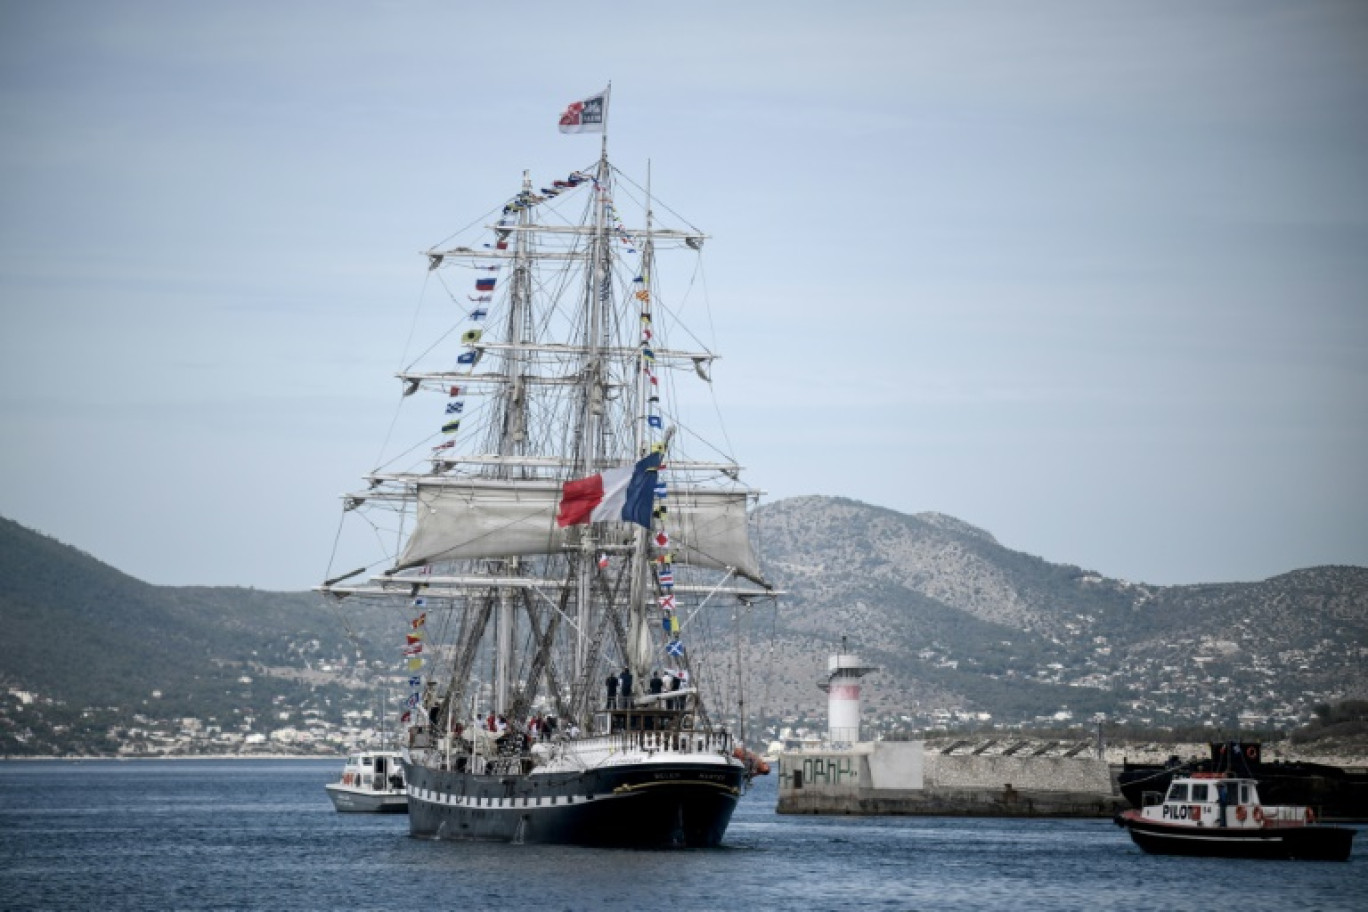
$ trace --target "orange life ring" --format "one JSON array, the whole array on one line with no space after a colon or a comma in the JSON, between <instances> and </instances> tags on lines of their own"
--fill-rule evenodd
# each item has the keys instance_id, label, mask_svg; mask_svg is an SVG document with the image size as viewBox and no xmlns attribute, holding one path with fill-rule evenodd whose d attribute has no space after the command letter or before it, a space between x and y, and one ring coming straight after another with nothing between
<instances>
[{"instance_id":1,"label":"orange life ring","mask_svg":"<svg viewBox=\"0 0 1368 912\"><path fill-rule=\"evenodd\" d=\"M1261 806L1255 806L1253 809L1253 817L1254 821L1260 824L1263 824L1265 820L1265 815Z\"/></svg>"},{"instance_id":2,"label":"orange life ring","mask_svg":"<svg viewBox=\"0 0 1368 912\"><path fill-rule=\"evenodd\" d=\"M1200 805L1192 805L1190 815L1192 820L1200 822L1202 814Z\"/></svg>"},{"instance_id":3,"label":"orange life ring","mask_svg":"<svg viewBox=\"0 0 1368 912\"><path fill-rule=\"evenodd\" d=\"M1307 807L1305 811L1305 821L1307 825L1316 824L1316 816L1314 811L1311 807Z\"/></svg>"},{"instance_id":4,"label":"orange life ring","mask_svg":"<svg viewBox=\"0 0 1368 912\"><path fill-rule=\"evenodd\" d=\"M351 785L352 779L352 773L345 773L343 779L343 785Z\"/></svg>"},{"instance_id":5,"label":"orange life ring","mask_svg":"<svg viewBox=\"0 0 1368 912\"><path fill-rule=\"evenodd\" d=\"M1244 822L1247 816L1246 808L1242 805L1237 805L1235 811L1235 815L1238 821Z\"/></svg>"}]
</instances>

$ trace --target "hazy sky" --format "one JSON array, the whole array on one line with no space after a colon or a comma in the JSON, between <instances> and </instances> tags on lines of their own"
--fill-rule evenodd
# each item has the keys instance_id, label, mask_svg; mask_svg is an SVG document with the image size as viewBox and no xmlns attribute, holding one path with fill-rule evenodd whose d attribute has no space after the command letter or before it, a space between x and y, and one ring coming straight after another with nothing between
<instances>
[{"instance_id":1,"label":"hazy sky","mask_svg":"<svg viewBox=\"0 0 1368 912\"><path fill-rule=\"evenodd\" d=\"M656 193L709 234L708 281L723 356L714 373L736 455L770 500L802 494L842 495L905 512L942 511L987 529L1009 548L1151 584L1255 579L1322 563L1368 564L1368 4L1361 2L710 2L643 4L520 2L0 2L0 512L150 582L304 589L323 577L344 493L371 467L392 411L411 310L425 277L420 252L505 199L525 168L544 181L594 162L599 138L558 134L559 111L613 81L609 144L617 164L639 175L649 160Z\"/></svg>"}]
</instances>

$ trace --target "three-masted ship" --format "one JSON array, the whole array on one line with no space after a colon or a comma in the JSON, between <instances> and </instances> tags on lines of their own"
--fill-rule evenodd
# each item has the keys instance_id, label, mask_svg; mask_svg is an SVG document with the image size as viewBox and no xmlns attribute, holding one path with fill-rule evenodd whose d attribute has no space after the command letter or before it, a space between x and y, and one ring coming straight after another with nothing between
<instances>
[{"instance_id":1,"label":"three-masted ship","mask_svg":"<svg viewBox=\"0 0 1368 912\"><path fill-rule=\"evenodd\" d=\"M705 235L686 223L669 228L648 191L610 165L605 134L598 162L542 184L528 178L465 234L426 251L429 287L455 317L399 377L404 408L418 404L420 442L367 476L365 488L344 497L344 527L354 518L384 552L371 566L329 580L318 588L333 598L392 602L403 620L400 648L409 685L404 769L412 835L426 837L627 846L710 846L718 844L756 764L721 717L728 711L714 696L732 613L775 595L764 582L751 539L747 513L760 494L740 482L741 468L712 441L699 439L689 408L709 401L714 352L687 328ZM667 271L686 291L667 291ZM628 210L639 213L636 228L623 221Z\"/></svg>"}]
</instances>

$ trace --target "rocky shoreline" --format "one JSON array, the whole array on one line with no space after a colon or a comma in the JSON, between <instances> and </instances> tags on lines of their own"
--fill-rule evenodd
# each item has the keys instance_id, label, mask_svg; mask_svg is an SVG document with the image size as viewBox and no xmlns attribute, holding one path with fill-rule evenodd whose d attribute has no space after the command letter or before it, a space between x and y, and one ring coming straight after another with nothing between
<instances>
[{"instance_id":1,"label":"rocky shoreline","mask_svg":"<svg viewBox=\"0 0 1368 912\"><path fill-rule=\"evenodd\" d=\"M1303 745L1292 744L1286 741L1263 741L1262 746L1262 759L1264 763L1287 761L1309 762L1345 768L1368 768L1368 743L1314 743ZM1208 759L1210 755L1209 745L1205 742L1166 743L1158 742L1135 742L1107 745L1103 753L1110 764L1119 765L1125 762L1147 764L1162 764L1175 755L1183 761Z\"/></svg>"}]
</instances>

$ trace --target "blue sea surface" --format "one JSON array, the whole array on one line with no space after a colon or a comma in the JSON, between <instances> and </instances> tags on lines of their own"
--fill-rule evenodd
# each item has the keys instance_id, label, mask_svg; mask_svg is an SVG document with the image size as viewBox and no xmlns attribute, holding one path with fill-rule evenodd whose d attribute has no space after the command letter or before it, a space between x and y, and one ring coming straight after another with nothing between
<instances>
[{"instance_id":1,"label":"blue sea surface","mask_svg":"<svg viewBox=\"0 0 1368 912\"><path fill-rule=\"evenodd\" d=\"M171 909L293 910L504 909L691 912L695 910L1062 910L1368 910L1368 837L1360 833L1349 863L1166 858L1144 855L1110 820L1038 820L776 816L774 777L761 778L739 805L723 846L709 850L637 851L433 841L410 838L404 815L338 815L322 788L340 771L340 761L17 761L0 763L0 910Z\"/></svg>"}]
</instances>

